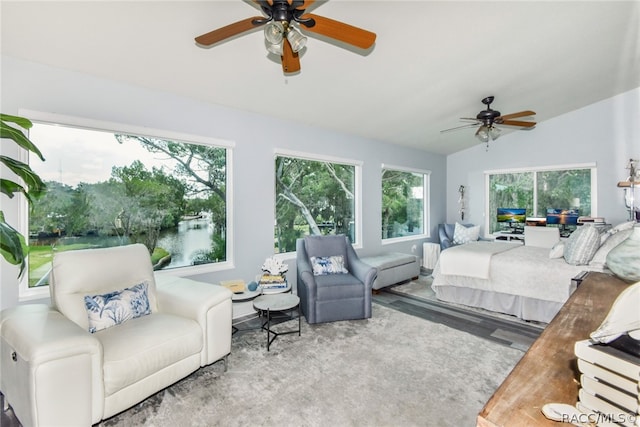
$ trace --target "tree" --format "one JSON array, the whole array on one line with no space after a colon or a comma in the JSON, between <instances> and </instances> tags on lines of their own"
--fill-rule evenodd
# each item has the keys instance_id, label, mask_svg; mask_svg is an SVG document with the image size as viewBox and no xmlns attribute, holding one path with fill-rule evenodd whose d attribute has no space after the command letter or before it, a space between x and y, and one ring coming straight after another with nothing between
<instances>
[{"instance_id":1,"label":"tree","mask_svg":"<svg viewBox=\"0 0 640 427\"><path fill-rule=\"evenodd\" d=\"M128 227L133 231L135 239L145 244L151 255L156 246L160 231L164 227L176 226L183 214L185 206L184 199L186 190L184 185L180 180L165 174L162 170L154 168L149 172L140 161L135 161L128 167L113 167L112 176L123 183L126 195L131 203L123 208L122 217L126 217L127 221L132 223Z\"/></svg>"},{"instance_id":2,"label":"tree","mask_svg":"<svg viewBox=\"0 0 640 427\"><path fill-rule=\"evenodd\" d=\"M209 204L206 210L212 214L212 221L217 228L226 232L226 149L204 145L179 143L151 137L115 134L117 141L122 144L128 141L136 141L150 152L164 155L176 161L175 176L184 178L186 182L185 193L189 199L196 199L207 200ZM200 203L199 207L203 207Z\"/></svg>"},{"instance_id":3,"label":"tree","mask_svg":"<svg viewBox=\"0 0 640 427\"><path fill-rule=\"evenodd\" d=\"M305 234L305 227L310 235L348 233L353 240L349 226L354 217L354 198L353 193L355 173L355 166L279 156L275 158L276 176L276 223L275 236L276 252L286 252L295 250L295 240Z\"/></svg>"}]
</instances>

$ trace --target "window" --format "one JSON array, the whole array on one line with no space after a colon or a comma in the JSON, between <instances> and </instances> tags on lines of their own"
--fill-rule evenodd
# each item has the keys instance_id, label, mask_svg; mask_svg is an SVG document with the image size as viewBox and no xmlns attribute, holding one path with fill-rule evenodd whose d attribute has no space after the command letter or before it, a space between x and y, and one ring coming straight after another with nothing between
<instances>
[{"instance_id":1,"label":"window","mask_svg":"<svg viewBox=\"0 0 640 427\"><path fill-rule=\"evenodd\" d=\"M32 167L47 185L46 194L35 202L29 214L28 225L30 249L28 260L28 289L46 285L53 252L88 248L106 247L142 242L149 250L154 269L173 269L195 265L221 263L227 260L227 238L229 234L227 222L227 168L230 152L228 148L178 139L93 129L34 121L29 137L43 152L46 162L33 162Z\"/></svg>"},{"instance_id":2,"label":"window","mask_svg":"<svg viewBox=\"0 0 640 427\"><path fill-rule=\"evenodd\" d=\"M404 170L396 167L383 166L382 173L382 239L393 239L426 234L425 230L428 230L427 219L429 172Z\"/></svg>"},{"instance_id":3,"label":"window","mask_svg":"<svg viewBox=\"0 0 640 427\"><path fill-rule=\"evenodd\" d=\"M308 235L346 234L353 244L357 243L359 238L359 202L361 166L358 162L345 160L312 158L293 153L278 153L275 158L275 212L274 253L294 252L296 248L296 239Z\"/></svg>"},{"instance_id":4,"label":"window","mask_svg":"<svg viewBox=\"0 0 640 427\"><path fill-rule=\"evenodd\" d=\"M572 165L553 168L535 169L512 171L496 171L486 172L486 177L488 196L488 229L490 234L502 228L497 221L497 208L526 208L526 217L534 217L545 218L547 209L578 209L580 216L596 216L596 209L592 202L596 200L594 193L596 188L595 182L596 174L595 165Z\"/></svg>"}]
</instances>

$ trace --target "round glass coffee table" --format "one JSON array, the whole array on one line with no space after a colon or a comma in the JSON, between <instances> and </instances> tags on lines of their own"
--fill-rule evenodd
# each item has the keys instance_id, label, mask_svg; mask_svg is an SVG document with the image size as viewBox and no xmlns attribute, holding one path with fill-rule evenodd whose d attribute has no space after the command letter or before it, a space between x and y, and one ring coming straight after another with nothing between
<instances>
[{"instance_id":1,"label":"round glass coffee table","mask_svg":"<svg viewBox=\"0 0 640 427\"><path fill-rule=\"evenodd\" d=\"M301 322L299 308L299 296L288 293L279 293L277 294L262 295L254 299L253 306L260 314L266 315L266 319L262 325L262 329L267 331L267 349L269 352L271 343L280 335L296 333L300 336L301 330ZM276 319L294 319L293 314L294 310L297 312L298 328L294 330L284 331L277 332L272 329L272 320ZM274 316L274 313L283 313L277 317Z\"/></svg>"}]
</instances>

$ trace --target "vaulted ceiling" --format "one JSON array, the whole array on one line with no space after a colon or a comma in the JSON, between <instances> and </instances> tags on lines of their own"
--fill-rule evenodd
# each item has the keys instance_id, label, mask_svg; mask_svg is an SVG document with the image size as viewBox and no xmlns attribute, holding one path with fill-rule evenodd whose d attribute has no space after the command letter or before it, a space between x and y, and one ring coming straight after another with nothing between
<instances>
[{"instance_id":1,"label":"vaulted ceiling","mask_svg":"<svg viewBox=\"0 0 640 427\"><path fill-rule=\"evenodd\" d=\"M301 72L285 76L278 59L266 51L262 27L206 49L195 44L194 37L236 21L262 14L254 1L1 1L1 48L3 54L209 102L447 155L478 144L472 128L443 133L439 131L465 124L458 118L475 116L484 107L480 100L489 95L496 96L492 107L506 113L533 109L539 127L547 120L640 86L640 1L316 1L307 11L376 32L376 44L366 52L307 32L308 43L300 55Z\"/></svg>"}]
</instances>

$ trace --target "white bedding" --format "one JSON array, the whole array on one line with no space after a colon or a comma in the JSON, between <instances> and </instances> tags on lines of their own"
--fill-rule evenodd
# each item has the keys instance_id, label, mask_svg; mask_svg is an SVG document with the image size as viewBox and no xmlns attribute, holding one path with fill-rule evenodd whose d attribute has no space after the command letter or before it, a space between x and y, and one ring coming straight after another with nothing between
<instances>
[{"instance_id":1,"label":"white bedding","mask_svg":"<svg viewBox=\"0 0 640 427\"><path fill-rule=\"evenodd\" d=\"M490 265L492 256L510 249L514 247L514 243L500 242L476 241L463 245L454 246L449 248L441 254L440 261L440 270L442 274L453 274L484 279L489 279L490 275Z\"/></svg>"},{"instance_id":2,"label":"white bedding","mask_svg":"<svg viewBox=\"0 0 640 427\"><path fill-rule=\"evenodd\" d=\"M564 303L575 289L570 279L582 271L588 270L603 271L596 266L582 265L578 266L567 264L563 258L549 259L549 249L522 245L512 245L512 248L492 255L488 279L450 274L442 274L440 267L441 262L446 262L448 249L441 253L440 259L433 272L434 278L432 288L437 292L437 287L451 286L476 289L486 291L519 296L540 300Z\"/></svg>"}]
</instances>

